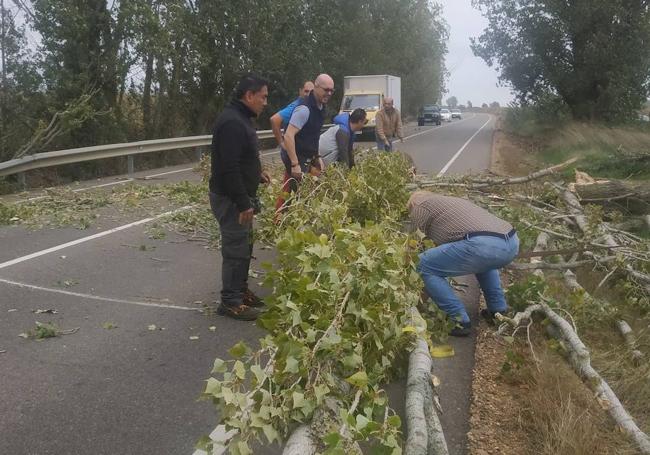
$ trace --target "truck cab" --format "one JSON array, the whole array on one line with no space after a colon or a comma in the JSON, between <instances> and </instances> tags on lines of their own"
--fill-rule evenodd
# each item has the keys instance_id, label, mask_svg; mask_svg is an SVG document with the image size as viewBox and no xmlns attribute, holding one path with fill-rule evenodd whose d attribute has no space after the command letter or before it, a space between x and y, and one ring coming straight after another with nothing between
<instances>
[{"instance_id":1,"label":"truck cab","mask_svg":"<svg viewBox=\"0 0 650 455\"><path fill-rule=\"evenodd\" d=\"M386 97L393 98L394 102L394 107L401 111L401 80L399 77L387 75L370 75L366 76L344 76L344 95L342 101L340 112L351 112L355 109L360 108L366 110L368 123L364 129L356 134L374 134L376 123L376 114L383 107L383 102Z\"/></svg>"}]
</instances>

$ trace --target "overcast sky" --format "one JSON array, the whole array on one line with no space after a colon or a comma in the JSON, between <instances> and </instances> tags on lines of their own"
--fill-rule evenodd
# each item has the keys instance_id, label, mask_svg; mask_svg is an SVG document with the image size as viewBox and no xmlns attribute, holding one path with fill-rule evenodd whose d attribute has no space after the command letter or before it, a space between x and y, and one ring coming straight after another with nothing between
<instances>
[{"instance_id":1,"label":"overcast sky","mask_svg":"<svg viewBox=\"0 0 650 455\"><path fill-rule=\"evenodd\" d=\"M470 47L470 37L478 37L487 25L486 19L475 9L471 5L471 0L439 0L444 9L444 15L450 29L450 33L446 63L447 69L450 74L447 84L448 93L443 96L443 101L452 95L457 97L459 104L465 104L469 99L475 106L496 101L503 105L507 105L513 98L508 87L498 87L498 77L496 71L488 66L482 59L475 57Z\"/></svg>"}]
</instances>

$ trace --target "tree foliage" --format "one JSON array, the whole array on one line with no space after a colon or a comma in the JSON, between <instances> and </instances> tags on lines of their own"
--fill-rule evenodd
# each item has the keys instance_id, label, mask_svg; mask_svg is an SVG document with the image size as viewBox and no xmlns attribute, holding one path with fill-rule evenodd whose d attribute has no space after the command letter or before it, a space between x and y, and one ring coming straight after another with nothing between
<instances>
[{"instance_id":1,"label":"tree foliage","mask_svg":"<svg viewBox=\"0 0 650 455\"><path fill-rule=\"evenodd\" d=\"M447 33L438 3L427 0L333 0L326 3L313 0L122 0L111 2L104 0L31 0L5 5L1 45L4 63L0 160L11 158L54 120L57 113L68 112L75 100L88 98L89 111L70 121L48 145L50 150L116 142L207 133L218 112L225 106L241 73L253 71L271 80L269 106L258 122L267 127L269 116L296 96L297 88L323 71L332 75L339 90L330 104L331 113L337 110L344 76L363 74L392 74L402 77L403 112L415 112L423 100L435 101L442 93Z\"/></svg>"},{"instance_id":2,"label":"tree foliage","mask_svg":"<svg viewBox=\"0 0 650 455\"><path fill-rule=\"evenodd\" d=\"M475 54L483 58L487 63L498 67L501 79L511 85L522 103L534 102L550 93L557 95L569 106L575 118L584 119L610 118L630 116L648 97L650 85L650 3L646 1L614 0L578 0L569 2L554 0L473 0L490 22L483 33L472 45Z\"/></svg>"}]
</instances>

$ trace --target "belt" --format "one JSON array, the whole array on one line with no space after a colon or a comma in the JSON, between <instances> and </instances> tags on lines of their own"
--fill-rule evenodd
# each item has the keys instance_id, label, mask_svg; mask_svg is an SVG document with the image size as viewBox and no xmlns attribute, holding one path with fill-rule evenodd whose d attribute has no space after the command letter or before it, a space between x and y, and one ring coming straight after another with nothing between
<instances>
[{"instance_id":1,"label":"belt","mask_svg":"<svg viewBox=\"0 0 650 455\"><path fill-rule=\"evenodd\" d=\"M474 237L481 236L488 236L500 238L507 240L516 234L516 230L513 228L512 230L505 234L488 231L477 231L468 233L462 238L466 240Z\"/></svg>"}]
</instances>

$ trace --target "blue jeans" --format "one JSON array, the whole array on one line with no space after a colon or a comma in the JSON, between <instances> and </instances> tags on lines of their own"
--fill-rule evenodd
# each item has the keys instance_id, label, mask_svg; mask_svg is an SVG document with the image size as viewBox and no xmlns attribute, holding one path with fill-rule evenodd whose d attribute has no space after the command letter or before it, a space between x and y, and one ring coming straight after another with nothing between
<instances>
[{"instance_id":1,"label":"blue jeans","mask_svg":"<svg viewBox=\"0 0 650 455\"><path fill-rule=\"evenodd\" d=\"M430 249L419 255L420 260L418 270L424 282L427 293L440 308L452 318L465 322L469 322L469 317L463 304L457 296L446 278L471 274L475 274L485 298L488 310L492 312L506 311L507 307L503 290L501 286L498 270L511 262L518 253L519 241L516 233L507 239L488 236L479 236L444 244Z\"/></svg>"}]
</instances>

